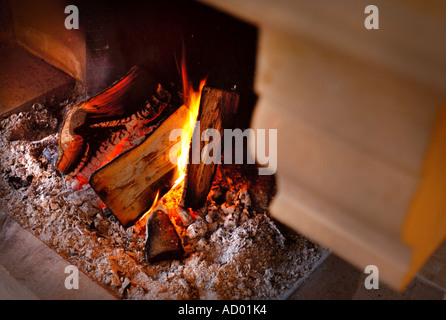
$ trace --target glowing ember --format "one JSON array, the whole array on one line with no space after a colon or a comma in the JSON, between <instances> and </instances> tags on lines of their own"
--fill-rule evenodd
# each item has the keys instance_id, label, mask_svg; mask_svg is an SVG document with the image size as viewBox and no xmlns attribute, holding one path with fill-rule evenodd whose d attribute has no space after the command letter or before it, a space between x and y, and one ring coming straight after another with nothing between
<instances>
[{"instance_id":1,"label":"glowing ember","mask_svg":"<svg viewBox=\"0 0 446 320\"><path fill-rule=\"evenodd\" d=\"M183 56L181 68L183 87L183 106L186 106L188 110L188 115L181 126L182 132L180 144L176 156L177 174L178 178L176 179L168 193L164 195L162 204L172 218L175 214L176 208L178 208L180 202L183 189L185 174L189 156L189 150L196 121L198 116L200 104L201 94L206 82L205 78L199 83L198 90L194 90L192 82L188 80ZM74 178L77 179L79 189L88 184L88 180L92 173L106 165L122 153L133 147L136 140L152 131L153 127L144 128L145 122L133 115L124 124L126 128L123 130L115 132L108 140L101 145L96 153L89 160L85 160L86 164L81 163L80 169L74 174ZM105 94L93 98L81 106L88 111L92 108L90 101L101 99L100 103L105 105L114 104L120 97L120 91L125 89L130 85L132 77L128 76L122 81L106 91ZM135 228L139 231L144 227L150 214L157 205L159 201L160 189L151 207L135 224ZM102 108L98 116L104 115L109 116L110 111L109 108Z\"/></svg>"},{"instance_id":2,"label":"glowing ember","mask_svg":"<svg viewBox=\"0 0 446 320\"><path fill-rule=\"evenodd\" d=\"M122 153L127 149L132 147L131 140L130 138L123 138L120 143L114 146L114 148L109 154L105 154L105 160L101 163L101 167L105 165L111 161L116 157Z\"/></svg>"},{"instance_id":3,"label":"glowing ember","mask_svg":"<svg viewBox=\"0 0 446 320\"><path fill-rule=\"evenodd\" d=\"M115 158L125 151L134 146L131 142L131 137L127 137L129 138L123 138L120 143L117 144L113 146L114 147L109 149L112 150L108 153L104 153L104 157L100 163L97 167L97 169L102 167L109 163L110 162ZM74 177L77 179L79 183L78 188L81 189L84 185L88 185L88 179L85 175L81 174L83 173L82 171ZM105 208L105 203L104 206Z\"/></svg>"}]
</instances>

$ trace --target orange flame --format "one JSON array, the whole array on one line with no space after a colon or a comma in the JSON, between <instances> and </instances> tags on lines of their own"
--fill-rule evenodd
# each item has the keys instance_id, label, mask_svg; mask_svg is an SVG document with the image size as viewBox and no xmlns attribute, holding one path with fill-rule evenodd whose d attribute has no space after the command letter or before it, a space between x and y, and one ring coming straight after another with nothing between
<instances>
[{"instance_id":1,"label":"orange flame","mask_svg":"<svg viewBox=\"0 0 446 320\"><path fill-rule=\"evenodd\" d=\"M189 108L189 114L183 126L183 134L181 138L181 146L177 163L178 177L169 191L160 199L158 200L159 190L151 208L135 223L135 228L139 233L144 228L150 215L155 207L156 207L159 201L163 200L162 203L169 213L176 212L175 207L178 206L182 192L183 184L186 172L186 166L188 162L190 145L191 143L193 132L198 115L202 91L206 83L206 79L201 80L199 86L198 91L194 90L192 83L188 80L185 63L183 56L181 67L183 87L183 104Z\"/></svg>"},{"instance_id":2,"label":"orange flame","mask_svg":"<svg viewBox=\"0 0 446 320\"><path fill-rule=\"evenodd\" d=\"M184 103L189 109L189 115L183 128L185 134L182 135L180 154L177 165L179 177L174 183L174 187L176 186L184 180L187 161L188 163L190 145L192 138L193 132L198 115L202 91L206 83L206 79L204 79L200 82L198 91L195 91L190 81L188 81L187 76L186 67L183 58L181 67L182 71L183 91Z\"/></svg>"},{"instance_id":3,"label":"orange flame","mask_svg":"<svg viewBox=\"0 0 446 320\"><path fill-rule=\"evenodd\" d=\"M144 228L151 213L157 204L158 203L159 191L158 191L150 209L145 213L141 217L134 225L135 230L139 233Z\"/></svg>"}]
</instances>

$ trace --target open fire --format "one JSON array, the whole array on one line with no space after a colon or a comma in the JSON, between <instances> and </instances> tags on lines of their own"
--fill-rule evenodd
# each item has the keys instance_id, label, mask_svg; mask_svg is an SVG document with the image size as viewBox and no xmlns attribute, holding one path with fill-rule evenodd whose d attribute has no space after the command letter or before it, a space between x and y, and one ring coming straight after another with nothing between
<instances>
[{"instance_id":1,"label":"open fire","mask_svg":"<svg viewBox=\"0 0 446 320\"><path fill-rule=\"evenodd\" d=\"M192 82L188 80L184 56L181 65L183 105L177 108L172 102L171 95L158 84L155 90L142 108L136 106L149 97L145 93L150 83L154 88L154 83L143 71L135 67L121 80L97 95L76 105L66 116L59 138L59 155L56 162L56 169L80 181L79 188L89 183L104 202L101 206L108 206L126 228L133 225L138 233L148 224L161 223L163 231L149 232L153 226L148 225L146 229L146 251L151 252L154 247L159 247L156 252L147 255L149 262L164 259L181 258L187 244L183 235L185 229L197 219L197 215L192 209L198 210L207 198L216 170L215 164L201 166L197 172L188 168L193 134L200 109L206 109L206 104L201 106L200 102L206 79L199 82L198 91L194 89ZM227 113L210 110L201 110L201 117L208 117L212 114L210 125L216 125L222 130L223 118ZM202 190L191 192L185 189L186 175L189 183L199 184ZM167 132L172 143L172 132L180 131L180 141L172 145L166 141ZM167 167L154 177L149 172L159 171L161 167ZM233 111L238 107L234 104L224 107ZM181 206L194 202L194 208ZM130 168L129 174L123 176L122 171ZM166 163L166 153L171 164ZM238 98L232 101L238 104ZM214 103L221 103L217 98ZM179 234L181 241L176 241ZM160 180L163 186L159 188ZM166 243L165 249L161 244ZM195 186L188 188L195 190Z\"/></svg>"},{"instance_id":2,"label":"open fire","mask_svg":"<svg viewBox=\"0 0 446 320\"><path fill-rule=\"evenodd\" d=\"M90 176L94 171L107 164L117 156L133 147L146 135L152 131L154 127L153 121L158 118L171 100L170 94L159 85L155 86L142 69L135 67L122 79L103 92L75 106L66 117L59 141L59 154L56 164L58 170L79 180L81 187L87 183ZM149 99L145 91L150 89L155 91Z\"/></svg>"},{"instance_id":3,"label":"open fire","mask_svg":"<svg viewBox=\"0 0 446 320\"><path fill-rule=\"evenodd\" d=\"M88 56L86 92L95 95L85 101L76 96L55 107L36 103L31 111L14 114L1 120L0 131L1 174L0 179L0 215L3 210L59 254L119 298L128 299L265 299L285 297L322 257L324 250L269 218L268 208L275 191L274 176L260 176L256 164L228 164L217 161L194 161L198 149L200 160L228 158L225 154L204 147L221 145L224 128L246 128L254 100L251 87L255 49L255 29L245 29L233 20L221 25L236 25L233 30L243 30L241 40L235 40L231 34L212 27L211 38L203 38L201 31L182 28L185 34L194 34L194 38L184 37L192 73L187 74L184 58L178 75L166 55L155 61L148 61L147 52L173 52L163 46L157 48L157 39L135 38L134 43L148 48L126 52L125 63L111 59L98 41L110 35L100 33L98 14L88 17L93 27L88 32ZM228 57L220 62L205 44L218 38L218 55ZM151 9L141 14L143 21L159 21ZM109 73L97 72L105 60L116 69ZM218 133L203 142L203 133L210 128ZM158 34L164 30L149 24L147 34ZM118 45L109 39L111 49L132 47L125 43ZM213 23L212 14L201 15ZM135 10L130 17L131 22L139 11ZM198 49L200 61L193 61ZM187 45L192 39L203 42ZM133 56L140 51L144 57ZM110 75L100 81L103 74ZM170 34L166 38L176 38Z\"/></svg>"},{"instance_id":4,"label":"open fire","mask_svg":"<svg viewBox=\"0 0 446 320\"><path fill-rule=\"evenodd\" d=\"M155 263L147 263L146 228L140 228L136 225L125 228L107 207L103 208L101 200L88 184L76 191L72 188L79 185L75 179L67 180L57 174L52 164L57 154L58 134L53 126L38 140L34 141L28 136L18 136L17 132L24 125L34 127L44 122L51 123L57 120L45 107L36 105L32 112L13 115L1 121L0 136L0 150L2 154L0 184L0 208L9 214L17 221L63 257L120 298L129 299L267 299L284 297L312 268L320 260L324 250L297 234L277 224L268 217L268 205L274 190L269 176L258 177L256 167L243 165L219 166L210 192L203 207L196 211L183 210L177 204L182 195L179 184L154 203L164 212L168 212L170 222L179 238L186 255ZM162 225L167 221L158 214L155 225ZM159 212L154 206L152 212Z\"/></svg>"}]
</instances>

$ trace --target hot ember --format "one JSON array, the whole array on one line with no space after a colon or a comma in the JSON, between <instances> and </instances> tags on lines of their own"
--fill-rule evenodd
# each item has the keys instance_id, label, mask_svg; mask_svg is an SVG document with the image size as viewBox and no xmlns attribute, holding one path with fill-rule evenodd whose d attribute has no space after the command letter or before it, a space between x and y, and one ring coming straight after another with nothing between
<instances>
[{"instance_id":1,"label":"hot ember","mask_svg":"<svg viewBox=\"0 0 446 320\"><path fill-rule=\"evenodd\" d=\"M152 132L158 121L157 120L163 111L171 102L171 94L159 84L149 78L145 71L135 66L125 77L104 91L84 102L78 103L67 115L59 139L59 154L56 164L57 169L61 172L77 178L83 184L87 183L90 176L94 171L103 166L120 154L128 150L142 141L146 135Z\"/></svg>"}]
</instances>

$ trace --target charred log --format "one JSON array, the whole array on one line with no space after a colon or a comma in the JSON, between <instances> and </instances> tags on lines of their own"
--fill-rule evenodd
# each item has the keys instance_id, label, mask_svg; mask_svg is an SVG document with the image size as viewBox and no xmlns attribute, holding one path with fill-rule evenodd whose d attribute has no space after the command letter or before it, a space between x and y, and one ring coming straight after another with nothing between
<instances>
[{"instance_id":1,"label":"charred log","mask_svg":"<svg viewBox=\"0 0 446 320\"><path fill-rule=\"evenodd\" d=\"M162 117L160 115L167 106L172 103L172 95L155 81L142 69L134 66L126 76L112 85L107 89L95 96L78 104L68 112L59 135L59 154L56 164L57 169L64 174L76 175L87 180L93 171L105 164L118 154L132 147L138 138L148 135L158 123Z\"/></svg>"},{"instance_id":2,"label":"charred log","mask_svg":"<svg viewBox=\"0 0 446 320\"><path fill-rule=\"evenodd\" d=\"M176 232L174 227L169 218L168 214L161 210L157 210L150 215L146 227L146 234L145 255L147 262L155 262L165 260L181 259L184 254L184 250L182 247L180 239Z\"/></svg>"}]
</instances>

